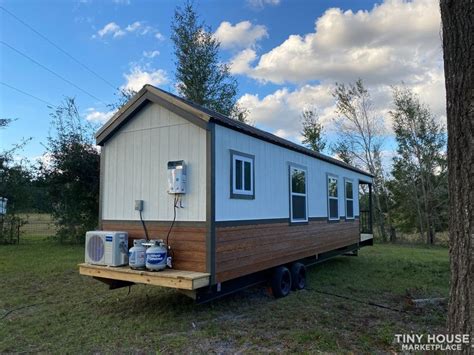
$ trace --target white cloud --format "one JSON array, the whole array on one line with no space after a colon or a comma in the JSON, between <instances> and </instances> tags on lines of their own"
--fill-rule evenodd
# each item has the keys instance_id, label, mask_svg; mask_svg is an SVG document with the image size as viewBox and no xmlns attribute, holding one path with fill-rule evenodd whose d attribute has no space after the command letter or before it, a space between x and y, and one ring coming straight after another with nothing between
<instances>
[{"instance_id":1,"label":"white cloud","mask_svg":"<svg viewBox=\"0 0 474 355\"><path fill-rule=\"evenodd\" d=\"M104 123L113 116L114 112L115 111L108 111L106 112L97 110L94 108L88 108L87 111L85 119L90 122L100 123Z\"/></svg>"},{"instance_id":2,"label":"white cloud","mask_svg":"<svg viewBox=\"0 0 474 355\"><path fill-rule=\"evenodd\" d=\"M267 28L262 25L254 25L249 21L243 21L233 25L230 22L224 21L219 26L213 35L219 40L223 49L234 48L246 48L255 46L256 42L268 36Z\"/></svg>"},{"instance_id":3,"label":"white cloud","mask_svg":"<svg viewBox=\"0 0 474 355\"><path fill-rule=\"evenodd\" d=\"M126 79L126 83L120 87L122 88L120 89L138 91L146 84L150 84L155 86L159 86L167 83L168 79L165 71L161 69L146 68L138 66L133 66L129 73L124 74L124 78Z\"/></svg>"},{"instance_id":4,"label":"white cloud","mask_svg":"<svg viewBox=\"0 0 474 355\"><path fill-rule=\"evenodd\" d=\"M285 88L279 89L274 92L263 97L246 93L237 101L241 106L247 108L250 112L248 118L258 126L279 136L296 141L301 143L301 114L304 108L311 106L316 107L321 122L329 134L334 134L335 103L332 94L334 87L333 82L323 82L318 84L307 84L292 90ZM430 75L424 76L424 82L405 84L407 88L411 89L419 95L421 100L429 105L434 115L440 118L442 123L445 119L445 96L443 74L438 75ZM372 100L374 113L378 116L385 118L387 133L391 135L391 119L388 112L392 108L392 91L390 85L368 85Z\"/></svg>"},{"instance_id":5,"label":"white cloud","mask_svg":"<svg viewBox=\"0 0 474 355\"><path fill-rule=\"evenodd\" d=\"M152 59L160 55L160 52L157 50L154 50L150 51L143 51L143 56L147 58Z\"/></svg>"},{"instance_id":6,"label":"white cloud","mask_svg":"<svg viewBox=\"0 0 474 355\"><path fill-rule=\"evenodd\" d=\"M329 9L315 21L315 31L304 35L292 34L279 45L260 56L252 48L246 48L235 55L231 61L231 73L246 75L264 83L271 82L278 84L295 83L295 89L282 88L263 97L245 93L238 102L250 110L249 119L263 128L296 141L300 134L300 114L305 105L316 105L323 124L330 130L335 109L331 92L335 82L352 82L361 77L371 93L376 113L387 118L387 126L392 125L387 112L392 108L391 85L403 84L420 95L421 100L429 105L436 116L445 118L445 93L441 43L439 6L436 1L416 0L408 2L399 0L388 0L368 11L343 11L339 9Z\"/></svg>"},{"instance_id":7,"label":"white cloud","mask_svg":"<svg viewBox=\"0 0 474 355\"><path fill-rule=\"evenodd\" d=\"M328 80L347 81L362 77L369 83L392 83L411 78L422 70L441 66L440 25L439 5L436 1L416 0L409 2L398 0L391 0L375 6L372 10L353 12L349 10L344 12L336 8L328 9L315 23L315 31L304 35L292 34L282 43L260 57L257 63L247 74L255 79L282 84L286 82L301 83L311 80Z\"/></svg>"},{"instance_id":8,"label":"white cloud","mask_svg":"<svg viewBox=\"0 0 474 355\"><path fill-rule=\"evenodd\" d=\"M305 85L302 87L292 91L287 88L283 88L261 98L257 95L245 94L237 102L244 107L249 109L250 113L248 118L258 126L270 131L282 137L296 140L300 133L301 127L301 113L303 109L309 106L317 106L321 121L325 125L330 125L334 102L331 93L331 87L328 85Z\"/></svg>"},{"instance_id":9,"label":"white cloud","mask_svg":"<svg viewBox=\"0 0 474 355\"><path fill-rule=\"evenodd\" d=\"M247 4L251 7L255 9L262 9L266 6L268 5L273 6L279 5L280 4L280 0L247 0Z\"/></svg>"},{"instance_id":10,"label":"white cloud","mask_svg":"<svg viewBox=\"0 0 474 355\"><path fill-rule=\"evenodd\" d=\"M243 74L248 72L251 70L250 65L257 57L256 52L252 49L248 48L240 52L230 60L230 72L233 74Z\"/></svg>"},{"instance_id":11,"label":"white cloud","mask_svg":"<svg viewBox=\"0 0 474 355\"><path fill-rule=\"evenodd\" d=\"M109 35L111 35L115 38L123 36L126 34L125 31L122 30L119 25L118 26L115 22L111 22L107 24L104 27L98 31L97 34L99 37L103 37Z\"/></svg>"},{"instance_id":12,"label":"white cloud","mask_svg":"<svg viewBox=\"0 0 474 355\"><path fill-rule=\"evenodd\" d=\"M134 32L141 28L142 26L142 25L139 21L135 21L135 22L127 26L126 29L129 32Z\"/></svg>"},{"instance_id":13,"label":"white cloud","mask_svg":"<svg viewBox=\"0 0 474 355\"><path fill-rule=\"evenodd\" d=\"M113 4L114 3L118 5L130 5L131 3L131 1L129 0L113 0Z\"/></svg>"},{"instance_id":14,"label":"white cloud","mask_svg":"<svg viewBox=\"0 0 474 355\"><path fill-rule=\"evenodd\" d=\"M155 28L140 21L136 21L122 28L116 22L111 22L107 24L94 35L91 37L95 38L98 37L102 38L110 35L114 38L122 37L128 34L134 34L138 36L142 36L150 34L154 35L154 37L160 40L164 39L163 35Z\"/></svg>"}]
</instances>

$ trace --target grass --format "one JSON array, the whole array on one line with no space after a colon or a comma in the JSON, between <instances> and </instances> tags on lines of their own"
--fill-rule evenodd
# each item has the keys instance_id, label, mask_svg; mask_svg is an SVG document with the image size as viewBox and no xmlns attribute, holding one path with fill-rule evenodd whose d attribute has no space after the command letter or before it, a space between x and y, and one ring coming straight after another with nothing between
<instances>
[{"instance_id":1,"label":"grass","mask_svg":"<svg viewBox=\"0 0 474 355\"><path fill-rule=\"evenodd\" d=\"M370 352L401 351L393 342L395 333L443 333L445 321L445 309L436 307L417 312L398 312L324 294L318 291L346 296L365 302L370 301L401 310L407 292L420 298L447 296L449 270L447 249L381 245L362 249L357 257L339 257L309 269L308 289L296 292L285 298L276 300L269 296L264 286L252 288L206 305L197 306L190 299L170 289L141 285L133 286L129 295L128 288L109 291L105 285L88 277L78 275L76 264L83 261L83 246L61 246L37 237L25 237L20 245L0 246L0 352L105 353L227 353L296 352L300 353L329 352Z\"/></svg>"}]
</instances>

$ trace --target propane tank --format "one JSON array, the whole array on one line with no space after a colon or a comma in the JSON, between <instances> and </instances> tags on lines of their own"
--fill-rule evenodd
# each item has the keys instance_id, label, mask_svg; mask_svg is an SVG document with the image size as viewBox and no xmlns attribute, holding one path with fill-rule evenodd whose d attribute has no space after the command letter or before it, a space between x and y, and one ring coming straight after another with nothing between
<instances>
[{"instance_id":1,"label":"propane tank","mask_svg":"<svg viewBox=\"0 0 474 355\"><path fill-rule=\"evenodd\" d=\"M167 264L167 250L163 240L153 240L151 245L146 251L146 269L153 271L157 271L165 269Z\"/></svg>"},{"instance_id":2,"label":"propane tank","mask_svg":"<svg viewBox=\"0 0 474 355\"><path fill-rule=\"evenodd\" d=\"M144 269L145 267L146 251L146 247L141 244L146 242L146 240L142 239L135 239L133 242L133 246L129 251L129 266L133 269Z\"/></svg>"}]
</instances>

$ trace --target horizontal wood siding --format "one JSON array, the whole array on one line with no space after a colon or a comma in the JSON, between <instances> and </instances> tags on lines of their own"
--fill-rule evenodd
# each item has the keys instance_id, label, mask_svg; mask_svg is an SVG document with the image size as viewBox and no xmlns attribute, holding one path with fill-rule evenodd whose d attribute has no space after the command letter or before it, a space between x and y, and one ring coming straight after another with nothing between
<instances>
[{"instance_id":1,"label":"horizontal wood siding","mask_svg":"<svg viewBox=\"0 0 474 355\"><path fill-rule=\"evenodd\" d=\"M359 220L349 221L342 220L338 223L329 223L325 221L311 221L307 224L301 225L290 225L286 223L260 224L229 227L216 227L216 282L221 282L303 258L311 256L357 243L359 239Z\"/></svg>"},{"instance_id":2,"label":"horizontal wood siding","mask_svg":"<svg viewBox=\"0 0 474 355\"><path fill-rule=\"evenodd\" d=\"M201 272L206 272L206 235L207 229L204 223L200 222L192 223L194 222L178 223L173 228L169 239L169 243L173 251L173 267L178 270L183 270ZM142 225L136 221L112 221L102 220L102 230L108 230L125 231L129 233L129 246L133 246L133 239L144 238L144 233ZM170 222L159 222L147 221L146 224L150 239L165 239L170 226Z\"/></svg>"}]
</instances>

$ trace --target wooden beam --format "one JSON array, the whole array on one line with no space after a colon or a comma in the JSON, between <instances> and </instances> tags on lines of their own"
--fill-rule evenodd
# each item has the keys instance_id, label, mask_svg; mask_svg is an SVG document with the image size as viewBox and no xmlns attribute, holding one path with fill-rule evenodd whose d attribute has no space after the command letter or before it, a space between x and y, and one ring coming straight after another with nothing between
<instances>
[{"instance_id":1,"label":"wooden beam","mask_svg":"<svg viewBox=\"0 0 474 355\"><path fill-rule=\"evenodd\" d=\"M154 272L130 269L129 267L111 267L96 265L84 264L79 264L79 273L82 275L107 279L126 281L136 283L148 284L158 286L187 290L194 290L203 287L208 286L210 281L210 274L197 272L168 269L161 271Z\"/></svg>"}]
</instances>

